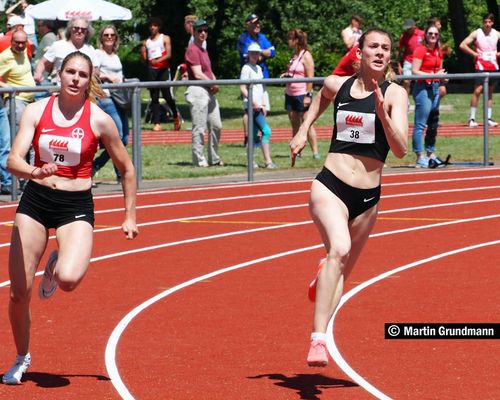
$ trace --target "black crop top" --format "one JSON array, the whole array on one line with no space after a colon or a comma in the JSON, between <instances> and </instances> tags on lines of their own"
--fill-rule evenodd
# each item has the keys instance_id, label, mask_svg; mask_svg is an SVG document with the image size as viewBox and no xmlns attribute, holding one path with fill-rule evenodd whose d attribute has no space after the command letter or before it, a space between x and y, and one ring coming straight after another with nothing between
<instances>
[{"instance_id":1,"label":"black crop top","mask_svg":"<svg viewBox=\"0 0 500 400\"><path fill-rule=\"evenodd\" d=\"M334 153L345 153L359 155L377 159L384 163L390 147L387 141L382 124L375 112L375 98L374 92L362 99L353 98L350 94L350 90L357 76L353 76L345 81L337 93L334 103L334 127L329 152ZM385 80L380 86L383 96L391 82Z\"/></svg>"}]
</instances>

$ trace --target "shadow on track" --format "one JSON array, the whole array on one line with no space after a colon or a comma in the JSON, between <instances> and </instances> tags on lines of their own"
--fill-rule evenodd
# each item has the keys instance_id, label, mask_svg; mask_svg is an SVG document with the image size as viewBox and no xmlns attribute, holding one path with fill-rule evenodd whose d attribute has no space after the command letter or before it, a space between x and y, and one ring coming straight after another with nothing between
<instances>
[{"instance_id":1,"label":"shadow on track","mask_svg":"<svg viewBox=\"0 0 500 400\"><path fill-rule=\"evenodd\" d=\"M320 400L318 395L322 394L323 390L338 387L357 387L358 385L350 381L328 377L321 374L299 374L292 376L287 376L283 374L275 373L273 374L264 374L248 377L250 379L258 379L267 378L276 381L275 385L295 390L300 397L301 400Z\"/></svg>"},{"instance_id":2,"label":"shadow on track","mask_svg":"<svg viewBox=\"0 0 500 400\"><path fill-rule=\"evenodd\" d=\"M31 381L35 383L38 387L49 388L54 388L67 386L71 384L70 378L94 378L99 381L107 381L111 380L108 377L100 375L85 375L71 374L59 375L47 373L39 372L27 372L23 377L22 381Z\"/></svg>"}]
</instances>

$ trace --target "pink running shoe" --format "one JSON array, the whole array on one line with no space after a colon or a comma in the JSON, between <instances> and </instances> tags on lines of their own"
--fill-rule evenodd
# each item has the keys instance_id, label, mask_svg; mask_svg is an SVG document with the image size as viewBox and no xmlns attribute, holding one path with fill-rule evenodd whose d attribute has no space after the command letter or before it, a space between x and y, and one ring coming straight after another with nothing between
<instances>
[{"instance_id":1,"label":"pink running shoe","mask_svg":"<svg viewBox=\"0 0 500 400\"><path fill-rule=\"evenodd\" d=\"M308 298L309 298L311 302L315 302L316 294L316 289L318 277L320 272L324 266L326 262L326 258L323 258L319 263L317 273L315 277L311 282L309 286L308 293Z\"/></svg>"},{"instance_id":2,"label":"pink running shoe","mask_svg":"<svg viewBox=\"0 0 500 400\"><path fill-rule=\"evenodd\" d=\"M328 351L326 346L326 342L322 340L311 341L309 352L307 358L307 362L310 367L326 367L328 364Z\"/></svg>"}]
</instances>

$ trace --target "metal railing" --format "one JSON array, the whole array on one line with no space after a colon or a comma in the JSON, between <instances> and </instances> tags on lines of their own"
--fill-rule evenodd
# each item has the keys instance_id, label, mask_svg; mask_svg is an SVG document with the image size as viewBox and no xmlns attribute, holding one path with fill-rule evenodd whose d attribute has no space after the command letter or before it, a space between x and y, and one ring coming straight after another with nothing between
<instances>
[{"instance_id":1,"label":"metal railing","mask_svg":"<svg viewBox=\"0 0 500 400\"><path fill-rule=\"evenodd\" d=\"M275 78L256 80L224 79L220 80L192 81L188 80L153 82L129 82L117 84L102 84L104 89L125 88L133 91L131 109L133 139L132 154L132 161L136 170L137 185L139 188L142 181L141 121L141 89L187 86L209 86L216 85L223 86L248 84L248 92L249 104L252 104L253 92L253 85L257 84L276 85L283 85L293 82L310 82L321 85L325 78ZM449 74L410 75L406 76L398 75L394 78L398 81L407 80L442 79L461 80L481 79L483 83L483 113L484 121L488 120L487 110L489 85L491 78L500 78L500 72L491 73L485 72L483 73ZM15 95L19 92L57 92L59 88L53 85L45 85L33 87L6 87L0 88L0 96L5 93L10 94L9 105L9 119L11 127L15 126L15 114L16 110ZM253 167L254 139L252 134L248 134L247 155L247 181L253 181ZM489 127L486 122L483 127L483 165L487 166L489 162ZM248 107L248 132L253 132L253 108ZM13 175L12 186L12 200L17 200L17 180ZM15 136L16 132L11 128L11 144Z\"/></svg>"}]
</instances>

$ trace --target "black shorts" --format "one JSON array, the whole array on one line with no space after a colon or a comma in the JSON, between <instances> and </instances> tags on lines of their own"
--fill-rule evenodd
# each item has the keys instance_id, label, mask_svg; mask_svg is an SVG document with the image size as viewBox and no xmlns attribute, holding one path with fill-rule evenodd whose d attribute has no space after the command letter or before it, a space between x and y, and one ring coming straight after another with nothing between
<instances>
[{"instance_id":1,"label":"black shorts","mask_svg":"<svg viewBox=\"0 0 500 400\"><path fill-rule=\"evenodd\" d=\"M362 189L353 187L343 182L324 166L322 170L317 176L316 179L323 184L345 204L348 209L349 217L349 221L355 218L378 203L380 198L381 190L380 186L368 189Z\"/></svg>"},{"instance_id":2,"label":"black shorts","mask_svg":"<svg viewBox=\"0 0 500 400\"><path fill-rule=\"evenodd\" d=\"M308 111L309 107L309 106L305 107L304 105L304 101L305 95L292 96L285 94L285 107L286 111L304 112Z\"/></svg>"},{"instance_id":3,"label":"black shorts","mask_svg":"<svg viewBox=\"0 0 500 400\"><path fill-rule=\"evenodd\" d=\"M474 81L474 85L477 86L483 86L484 82L484 79L482 78L475 78ZM498 78L489 78L489 86L495 88ZM493 73L500 72L500 71L497 70L489 71L475 70L475 73L482 73L486 72Z\"/></svg>"},{"instance_id":4,"label":"black shorts","mask_svg":"<svg viewBox=\"0 0 500 400\"><path fill-rule=\"evenodd\" d=\"M94 207L91 189L83 191L67 191L50 188L39 184L30 180L26 185L16 212L27 215L40 223L47 228L58 228L66 224L76 221L87 221L93 228L94 224Z\"/></svg>"}]
</instances>

